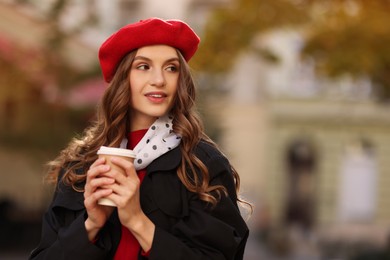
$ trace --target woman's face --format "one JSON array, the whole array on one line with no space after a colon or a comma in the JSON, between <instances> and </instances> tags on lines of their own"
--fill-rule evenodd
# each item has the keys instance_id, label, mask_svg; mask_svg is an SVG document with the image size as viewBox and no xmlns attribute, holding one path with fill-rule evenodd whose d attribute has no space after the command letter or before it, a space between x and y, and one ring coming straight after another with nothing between
<instances>
[{"instance_id":1,"label":"woman's face","mask_svg":"<svg viewBox=\"0 0 390 260\"><path fill-rule=\"evenodd\" d=\"M176 50L172 47L165 45L155 45L151 46L146 46L138 49L131 67L129 75L131 96L130 104L132 108L131 119L131 130L147 129L157 118L169 112L173 104L177 90L179 77L179 69L180 65L178 56Z\"/></svg>"}]
</instances>

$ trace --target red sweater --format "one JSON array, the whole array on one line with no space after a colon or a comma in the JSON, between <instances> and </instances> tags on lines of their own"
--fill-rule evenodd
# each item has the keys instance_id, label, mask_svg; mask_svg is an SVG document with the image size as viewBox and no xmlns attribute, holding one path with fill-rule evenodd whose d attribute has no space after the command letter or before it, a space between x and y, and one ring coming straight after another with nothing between
<instances>
[{"instance_id":1,"label":"red sweater","mask_svg":"<svg viewBox=\"0 0 390 260\"><path fill-rule=\"evenodd\" d=\"M141 249L139 243L133 235L127 228L122 225L121 230L121 239L115 255L113 260L134 260L138 259L139 252ZM140 130L132 132L128 134L128 143L127 148L130 149L134 149L134 148L147 132L147 129L143 130ZM146 173L145 169L137 171L138 176L141 182L141 184ZM145 253L142 251L142 256L148 256L149 252Z\"/></svg>"}]
</instances>

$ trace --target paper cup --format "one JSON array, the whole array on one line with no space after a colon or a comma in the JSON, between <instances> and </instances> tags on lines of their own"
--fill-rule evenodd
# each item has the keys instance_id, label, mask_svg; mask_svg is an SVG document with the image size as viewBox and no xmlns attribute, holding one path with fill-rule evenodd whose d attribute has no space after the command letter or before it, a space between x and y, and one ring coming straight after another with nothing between
<instances>
[{"instance_id":1,"label":"paper cup","mask_svg":"<svg viewBox=\"0 0 390 260\"><path fill-rule=\"evenodd\" d=\"M121 171L123 171L123 169L116 165L111 162L111 158L114 157L120 157L130 161L133 162L136 156L136 155L133 151L128 149L111 147L101 146L97 153L99 156L99 158L106 158L106 164L110 165L111 169L115 169ZM115 207L116 205L110 200L106 198L100 198L98 202L99 205L102 205ZM124 171L123 174L125 174Z\"/></svg>"}]
</instances>

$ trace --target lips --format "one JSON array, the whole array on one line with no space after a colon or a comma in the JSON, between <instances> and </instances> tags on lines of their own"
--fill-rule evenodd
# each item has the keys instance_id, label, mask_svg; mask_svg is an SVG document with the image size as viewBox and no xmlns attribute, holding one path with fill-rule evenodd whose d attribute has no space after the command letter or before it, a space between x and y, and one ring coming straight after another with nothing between
<instances>
[{"instance_id":1,"label":"lips","mask_svg":"<svg viewBox=\"0 0 390 260\"><path fill-rule=\"evenodd\" d=\"M155 103L160 103L164 101L164 100L167 96L168 95L162 92L150 92L144 95L152 102Z\"/></svg>"}]
</instances>

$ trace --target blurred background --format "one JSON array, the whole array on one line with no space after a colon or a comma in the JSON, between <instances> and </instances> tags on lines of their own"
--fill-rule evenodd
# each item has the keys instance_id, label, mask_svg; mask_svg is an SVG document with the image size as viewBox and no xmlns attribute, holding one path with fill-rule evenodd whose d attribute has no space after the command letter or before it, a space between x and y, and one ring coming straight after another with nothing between
<instances>
[{"instance_id":1,"label":"blurred background","mask_svg":"<svg viewBox=\"0 0 390 260\"><path fill-rule=\"evenodd\" d=\"M73 136L80 134L93 117L95 107L105 88L97 57L98 48L106 38L123 25L153 16L184 19L202 38L200 49L191 62L199 89L199 105L209 135L216 140L241 175L241 195L255 206L252 216L247 216L251 232L244 260L271 259L389 259L390 211L390 111L390 0L163 0L0 0L0 259L26 259L39 240L42 215L52 198L53 187L44 183L45 163L54 158Z\"/></svg>"}]
</instances>

